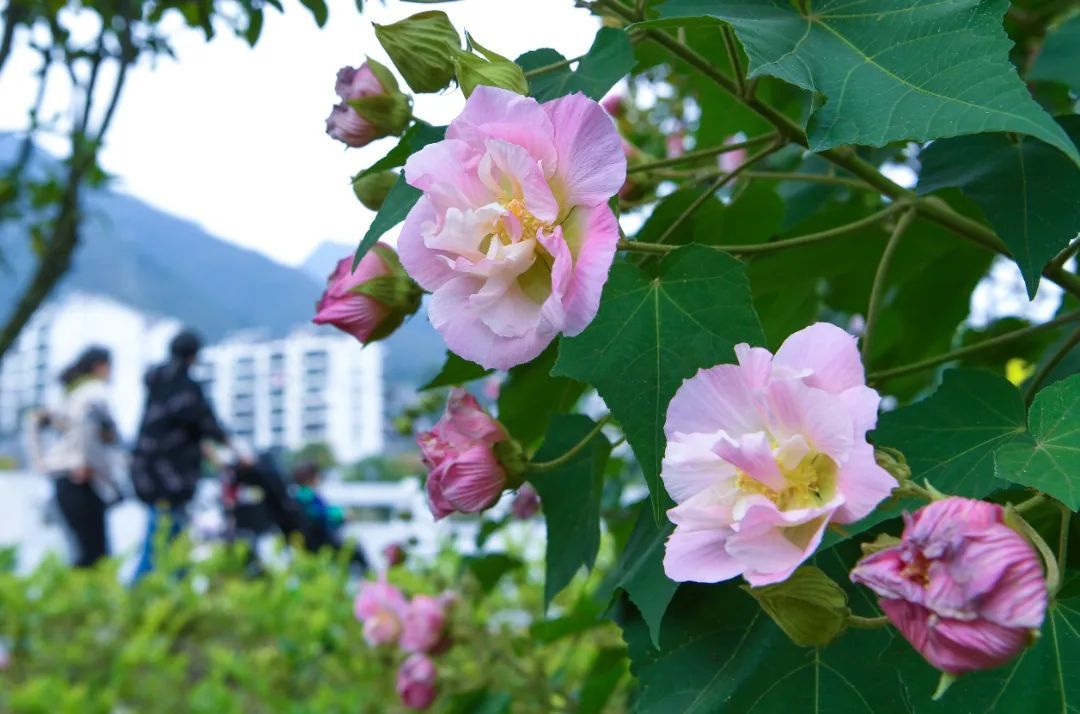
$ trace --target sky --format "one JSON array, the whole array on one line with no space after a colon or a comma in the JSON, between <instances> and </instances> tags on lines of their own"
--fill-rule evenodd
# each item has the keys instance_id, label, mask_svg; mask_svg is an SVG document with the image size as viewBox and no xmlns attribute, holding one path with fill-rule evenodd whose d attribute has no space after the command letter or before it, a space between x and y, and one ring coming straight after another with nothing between
<instances>
[{"instance_id":1,"label":"sky","mask_svg":"<svg viewBox=\"0 0 1080 714\"><path fill-rule=\"evenodd\" d=\"M116 180L115 187L164 210L195 221L216 236L263 253L283 263L298 264L322 241L357 244L374 215L356 201L349 184L349 177L379 158L394 145L395 138L384 139L361 149L349 149L325 135L325 119L336 99L333 89L336 70L345 65L358 66L367 54L386 64L391 64L374 37L371 22L388 23L435 6L392 0L366 2L363 16L357 12L354 0L330 0L329 22L320 30L299 0L284 0L284 15L268 8L261 38L254 50L224 29L208 44L200 32L182 29L172 36L178 59L159 58L154 67L147 61L132 72L100 160ZM483 46L511 58L531 49L550 46L570 57L582 55L591 44L599 22L569 0L463 0L439 5L460 31L467 29ZM34 83L35 56L27 51L14 55L0 78L0 131L22 128ZM465 98L455 88L440 95L417 95L414 114L434 124L446 123L460 111ZM70 96L50 96L46 106L60 112L70 104Z\"/></svg>"}]
</instances>

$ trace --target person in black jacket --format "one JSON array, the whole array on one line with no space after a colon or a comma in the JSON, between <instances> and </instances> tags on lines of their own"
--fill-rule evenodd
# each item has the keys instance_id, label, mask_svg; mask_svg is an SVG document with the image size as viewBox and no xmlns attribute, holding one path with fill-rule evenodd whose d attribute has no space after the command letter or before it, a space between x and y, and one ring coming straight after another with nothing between
<instances>
[{"instance_id":1,"label":"person in black jacket","mask_svg":"<svg viewBox=\"0 0 1080 714\"><path fill-rule=\"evenodd\" d=\"M136 579L153 569L153 544L163 516L167 516L170 527L169 538L175 537L186 524L188 504L194 496L202 468L202 446L205 441L226 443L227 438L200 386L189 374L190 367L195 363L201 344L199 337L189 330L183 330L171 341L169 361L151 370L146 377L147 396L144 413L132 457L131 476L136 495L149 506L148 532L142 556L135 575Z\"/></svg>"}]
</instances>

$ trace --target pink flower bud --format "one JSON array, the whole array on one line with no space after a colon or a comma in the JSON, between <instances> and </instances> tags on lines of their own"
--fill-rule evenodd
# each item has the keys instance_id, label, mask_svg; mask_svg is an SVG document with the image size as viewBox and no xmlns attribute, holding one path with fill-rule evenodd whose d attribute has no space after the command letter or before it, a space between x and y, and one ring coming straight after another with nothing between
<instances>
[{"instance_id":1,"label":"pink flower bud","mask_svg":"<svg viewBox=\"0 0 1080 714\"><path fill-rule=\"evenodd\" d=\"M422 293L419 288L402 270L393 249L381 242L372 248L352 271L352 256L341 259L328 280L327 286L317 306L317 312L313 320L316 324L330 324L366 343L387 337L403 322L404 318L416 311L419 306Z\"/></svg>"},{"instance_id":2,"label":"pink flower bud","mask_svg":"<svg viewBox=\"0 0 1080 714\"><path fill-rule=\"evenodd\" d=\"M398 670L396 685L396 690L404 705L408 708L416 710L425 710L432 704L436 696L436 671L434 663L426 656L422 654L413 654L406 659Z\"/></svg>"},{"instance_id":3,"label":"pink flower bud","mask_svg":"<svg viewBox=\"0 0 1080 714\"><path fill-rule=\"evenodd\" d=\"M726 173L730 173L740 167L746 160L748 156L747 150L745 148L721 153L718 157L718 163L720 170ZM723 142L725 146L740 143L740 138L736 136L730 136Z\"/></svg>"},{"instance_id":4,"label":"pink flower bud","mask_svg":"<svg viewBox=\"0 0 1080 714\"><path fill-rule=\"evenodd\" d=\"M406 554L405 549L399 544L393 543L386 546L382 552L387 567L394 567L403 564L406 558Z\"/></svg>"},{"instance_id":5,"label":"pink flower bud","mask_svg":"<svg viewBox=\"0 0 1080 714\"><path fill-rule=\"evenodd\" d=\"M424 463L429 469L426 487L430 508L437 520L455 512L474 513L488 508L496 501L507 486L507 473L494 452L494 445L509 438L502 426L487 414L472 395L461 389L453 389L450 394L446 412L431 431L421 433L417 438Z\"/></svg>"},{"instance_id":6,"label":"pink flower bud","mask_svg":"<svg viewBox=\"0 0 1080 714\"><path fill-rule=\"evenodd\" d=\"M354 603L354 611L356 618L362 622L364 639L371 647L396 643L402 631L402 620L408 608L408 603L400 590L385 581L363 582Z\"/></svg>"},{"instance_id":7,"label":"pink flower bud","mask_svg":"<svg viewBox=\"0 0 1080 714\"><path fill-rule=\"evenodd\" d=\"M326 122L326 131L333 138L351 147L361 147L382 136L399 133L405 128L410 116L408 98L397 89L396 81L386 68L369 60L358 68L344 67L339 70L334 90L342 101L334 106Z\"/></svg>"},{"instance_id":8,"label":"pink flower bud","mask_svg":"<svg viewBox=\"0 0 1080 714\"><path fill-rule=\"evenodd\" d=\"M530 484L526 483L519 488L511 504L511 510L515 518L525 520L530 518L538 512L540 505L540 498L534 487Z\"/></svg>"},{"instance_id":9,"label":"pink flower bud","mask_svg":"<svg viewBox=\"0 0 1080 714\"><path fill-rule=\"evenodd\" d=\"M444 638L447 622L447 603L443 599L424 595L416 595L412 600L404 615L400 646L406 651L416 653L431 653Z\"/></svg>"},{"instance_id":10,"label":"pink flower bud","mask_svg":"<svg viewBox=\"0 0 1080 714\"><path fill-rule=\"evenodd\" d=\"M668 135L665 139L667 158L677 158L681 156L685 153L685 134L682 130L678 130Z\"/></svg>"},{"instance_id":11,"label":"pink flower bud","mask_svg":"<svg viewBox=\"0 0 1080 714\"><path fill-rule=\"evenodd\" d=\"M998 505L970 499L952 497L929 504L913 514L905 514L905 526L901 543L865 557L851 573L852 580L865 585L878 594L880 607L908 641L936 668L953 675L1000 666L1024 649L1041 626L1045 616L1048 596L1039 555L1025 538L1004 524L1004 510Z\"/></svg>"}]
</instances>

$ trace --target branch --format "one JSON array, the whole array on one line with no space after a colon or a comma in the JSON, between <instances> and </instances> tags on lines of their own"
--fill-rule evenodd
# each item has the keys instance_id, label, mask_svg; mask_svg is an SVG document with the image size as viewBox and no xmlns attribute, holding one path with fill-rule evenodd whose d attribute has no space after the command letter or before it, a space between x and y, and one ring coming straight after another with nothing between
<instances>
[{"instance_id":1,"label":"branch","mask_svg":"<svg viewBox=\"0 0 1080 714\"><path fill-rule=\"evenodd\" d=\"M896 225L889 239L881 258L875 275L870 294L862 343L861 356L864 364L868 363L870 355L871 336L876 323L884 293L886 278L901 237L917 215L914 207L905 212Z\"/></svg>"},{"instance_id":2,"label":"branch","mask_svg":"<svg viewBox=\"0 0 1080 714\"><path fill-rule=\"evenodd\" d=\"M542 471L554 469L568 462L578 455L601 431L604 426L611 421L612 415L609 413L597 421L593 429L579 442L566 452L553 460L542 462L530 462L526 465L530 471Z\"/></svg>"},{"instance_id":3,"label":"branch","mask_svg":"<svg viewBox=\"0 0 1080 714\"><path fill-rule=\"evenodd\" d=\"M13 48L13 41L16 28L22 19L20 12L22 8L21 4L15 0L8 0L8 3L4 10L2 18L3 26L2 34L0 34L0 72L2 72L3 68L10 56Z\"/></svg>"},{"instance_id":4,"label":"branch","mask_svg":"<svg viewBox=\"0 0 1080 714\"><path fill-rule=\"evenodd\" d=\"M736 44L736 40L730 26L726 24L721 27L726 52L731 66L736 85L738 96L743 97L747 97L746 86L743 77L743 72Z\"/></svg>"},{"instance_id":5,"label":"branch","mask_svg":"<svg viewBox=\"0 0 1080 714\"><path fill-rule=\"evenodd\" d=\"M868 377L868 382L877 382L930 368L948 362L978 353L991 348L1001 346L1080 319L1080 309L1044 323L1023 328L992 338L910 364L871 373Z\"/></svg>"},{"instance_id":6,"label":"branch","mask_svg":"<svg viewBox=\"0 0 1080 714\"><path fill-rule=\"evenodd\" d=\"M733 180L746 169L780 149L786 142L775 137L773 143L749 158L739 166L727 173L720 176L679 215L658 238L657 242L662 244L681 227L683 223L705 203L718 190Z\"/></svg>"},{"instance_id":7,"label":"branch","mask_svg":"<svg viewBox=\"0 0 1080 714\"><path fill-rule=\"evenodd\" d=\"M565 59L560 61L525 71L524 75L527 79L561 69L568 67L572 64L583 59L586 56L584 55L573 58Z\"/></svg>"},{"instance_id":8,"label":"branch","mask_svg":"<svg viewBox=\"0 0 1080 714\"><path fill-rule=\"evenodd\" d=\"M681 156L636 164L627 168L627 174L640 173L691 162L755 146L775 140L777 133L772 133L752 138L742 142L716 146L685 153Z\"/></svg>"},{"instance_id":9,"label":"branch","mask_svg":"<svg viewBox=\"0 0 1080 714\"><path fill-rule=\"evenodd\" d=\"M1077 329L1052 355L1039 369L1025 391L1025 402L1030 405L1039 389L1054 370L1080 341L1080 329Z\"/></svg>"},{"instance_id":10,"label":"branch","mask_svg":"<svg viewBox=\"0 0 1080 714\"><path fill-rule=\"evenodd\" d=\"M823 231L766 243L739 245L717 245L712 247L735 255L751 255L772 252L794 247L802 246L845 235L872 225L894 213L912 205L906 202L899 202L890 205L870 215L856 221ZM681 246L623 240L617 242L617 249L628 251L663 255Z\"/></svg>"}]
</instances>

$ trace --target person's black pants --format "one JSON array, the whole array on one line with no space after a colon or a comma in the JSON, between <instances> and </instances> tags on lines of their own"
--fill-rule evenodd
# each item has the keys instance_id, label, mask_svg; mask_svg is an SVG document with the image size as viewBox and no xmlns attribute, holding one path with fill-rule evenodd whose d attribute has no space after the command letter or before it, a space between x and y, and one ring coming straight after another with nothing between
<instances>
[{"instance_id":1,"label":"person's black pants","mask_svg":"<svg viewBox=\"0 0 1080 714\"><path fill-rule=\"evenodd\" d=\"M78 552L74 561L75 567L89 567L108 555L108 549L106 527L106 506L104 502L89 483L75 483L67 476L60 476L55 480L58 505L77 543Z\"/></svg>"}]
</instances>

